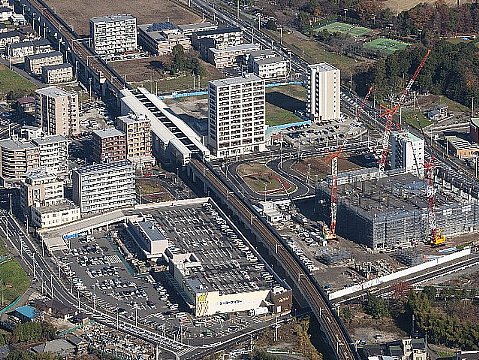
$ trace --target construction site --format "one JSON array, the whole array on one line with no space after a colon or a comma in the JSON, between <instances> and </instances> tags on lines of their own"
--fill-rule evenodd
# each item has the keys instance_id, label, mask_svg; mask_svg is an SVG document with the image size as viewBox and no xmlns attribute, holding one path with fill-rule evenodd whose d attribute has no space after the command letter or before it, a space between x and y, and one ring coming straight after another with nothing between
<instances>
[{"instance_id":1,"label":"construction site","mask_svg":"<svg viewBox=\"0 0 479 360\"><path fill-rule=\"evenodd\" d=\"M427 181L403 171L387 171L383 174L376 169L363 169L338 175L336 229L338 235L364 245L374 250L393 250L410 247L423 243L429 243L431 234L430 219L431 215L430 211ZM433 210L437 230L447 237L472 232L478 228L479 216L479 210L477 204L468 199L463 199L453 192L445 189L436 187L434 198L435 204ZM316 193L318 208L318 215L326 221L329 219L330 209L331 187L327 181L319 182Z\"/></svg>"}]
</instances>

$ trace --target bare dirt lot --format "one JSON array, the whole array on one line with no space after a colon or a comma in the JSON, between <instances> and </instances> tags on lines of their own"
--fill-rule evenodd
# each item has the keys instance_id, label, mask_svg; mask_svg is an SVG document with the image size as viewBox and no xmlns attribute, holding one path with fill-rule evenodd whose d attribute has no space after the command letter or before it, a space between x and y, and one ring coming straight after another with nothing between
<instances>
[{"instance_id":1,"label":"bare dirt lot","mask_svg":"<svg viewBox=\"0 0 479 360\"><path fill-rule=\"evenodd\" d=\"M81 36L88 36L89 32L89 20L91 17L117 14L130 14L138 18L136 23L141 24L170 21L179 24L184 24L197 22L201 20L200 17L169 0L107 0L103 1L91 0L84 0L80 2L69 0L46 0L46 3L52 7L68 24L72 25L75 31Z\"/></svg>"},{"instance_id":2,"label":"bare dirt lot","mask_svg":"<svg viewBox=\"0 0 479 360\"><path fill-rule=\"evenodd\" d=\"M384 2L384 7L387 8L391 9L392 12L397 14L398 13L402 11L405 11L410 9L421 3L434 3L438 0L388 0ZM457 0L444 0L443 2L448 5L453 5L457 4ZM467 0L466 0L466 2L472 2Z\"/></svg>"},{"instance_id":3,"label":"bare dirt lot","mask_svg":"<svg viewBox=\"0 0 479 360\"><path fill-rule=\"evenodd\" d=\"M329 160L322 156L313 157L304 159L294 165L294 169L306 175L310 172L309 175L313 177L318 176L318 180L324 178L331 173L331 169L330 160ZM352 162L348 159L341 157L338 160L338 171L340 172L358 169L361 167Z\"/></svg>"}]
</instances>

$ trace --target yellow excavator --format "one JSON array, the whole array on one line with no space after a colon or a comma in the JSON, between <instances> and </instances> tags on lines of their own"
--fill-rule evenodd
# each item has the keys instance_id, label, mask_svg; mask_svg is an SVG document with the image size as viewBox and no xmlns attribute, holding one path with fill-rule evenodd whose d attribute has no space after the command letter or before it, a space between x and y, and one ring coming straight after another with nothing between
<instances>
[{"instance_id":1,"label":"yellow excavator","mask_svg":"<svg viewBox=\"0 0 479 360\"><path fill-rule=\"evenodd\" d=\"M442 229L440 228L438 229L434 229L431 233L430 245L434 247L445 245L445 241L446 239L442 232Z\"/></svg>"}]
</instances>

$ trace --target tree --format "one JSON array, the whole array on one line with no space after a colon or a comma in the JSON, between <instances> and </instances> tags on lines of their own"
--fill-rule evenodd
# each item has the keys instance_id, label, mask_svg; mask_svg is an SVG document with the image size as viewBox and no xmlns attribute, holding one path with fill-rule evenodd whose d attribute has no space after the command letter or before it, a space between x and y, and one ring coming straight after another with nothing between
<instances>
[{"instance_id":1,"label":"tree","mask_svg":"<svg viewBox=\"0 0 479 360\"><path fill-rule=\"evenodd\" d=\"M375 296L371 294L368 294L367 302L366 303L365 307L365 311L375 319L379 319L383 317L389 316L389 311L388 306L385 300L379 297Z\"/></svg>"},{"instance_id":2,"label":"tree","mask_svg":"<svg viewBox=\"0 0 479 360\"><path fill-rule=\"evenodd\" d=\"M171 65L172 67L170 71L174 74L185 70L186 66L186 58L183 46L180 44L178 44L173 47L172 52L172 63Z\"/></svg>"},{"instance_id":3,"label":"tree","mask_svg":"<svg viewBox=\"0 0 479 360\"><path fill-rule=\"evenodd\" d=\"M278 28L276 23L273 19L269 19L265 25L265 28L269 30L276 31Z\"/></svg>"}]
</instances>

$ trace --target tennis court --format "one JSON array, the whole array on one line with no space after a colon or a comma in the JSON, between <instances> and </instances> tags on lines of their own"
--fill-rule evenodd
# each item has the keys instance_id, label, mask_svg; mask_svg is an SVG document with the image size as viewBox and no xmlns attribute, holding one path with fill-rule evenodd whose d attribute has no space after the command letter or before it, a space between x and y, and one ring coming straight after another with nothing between
<instances>
[{"instance_id":1,"label":"tennis court","mask_svg":"<svg viewBox=\"0 0 479 360\"><path fill-rule=\"evenodd\" d=\"M387 55L389 55L397 51L403 50L407 48L408 44L403 42L391 39L385 38L378 38L364 44L364 49L377 53L381 53Z\"/></svg>"},{"instance_id":2,"label":"tennis court","mask_svg":"<svg viewBox=\"0 0 479 360\"><path fill-rule=\"evenodd\" d=\"M326 31L332 33L338 33L347 34L354 37L360 37L368 34L373 30L363 27L340 22L334 22L315 29L314 32Z\"/></svg>"}]
</instances>

